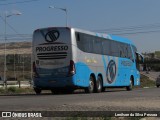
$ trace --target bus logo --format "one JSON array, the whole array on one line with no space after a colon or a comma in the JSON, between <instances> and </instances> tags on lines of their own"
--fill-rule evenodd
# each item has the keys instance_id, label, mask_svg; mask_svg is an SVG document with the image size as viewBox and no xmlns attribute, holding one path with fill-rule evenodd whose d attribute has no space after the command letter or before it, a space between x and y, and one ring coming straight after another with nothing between
<instances>
[{"instance_id":1,"label":"bus logo","mask_svg":"<svg viewBox=\"0 0 160 120\"><path fill-rule=\"evenodd\" d=\"M53 31L49 31L45 36L45 40L50 43L56 41L59 37L60 34L59 31L55 30L51 30Z\"/></svg>"},{"instance_id":2,"label":"bus logo","mask_svg":"<svg viewBox=\"0 0 160 120\"><path fill-rule=\"evenodd\" d=\"M110 84L114 82L115 81L116 73L116 65L115 61L111 60L108 65L106 73L107 78L107 82Z\"/></svg>"}]
</instances>

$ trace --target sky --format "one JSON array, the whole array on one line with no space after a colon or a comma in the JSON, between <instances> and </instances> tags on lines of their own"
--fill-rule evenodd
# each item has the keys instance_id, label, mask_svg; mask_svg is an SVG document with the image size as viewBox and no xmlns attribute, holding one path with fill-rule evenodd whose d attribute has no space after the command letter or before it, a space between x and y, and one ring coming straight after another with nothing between
<instances>
[{"instance_id":1,"label":"sky","mask_svg":"<svg viewBox=\"0 0 160 120\"><path fill-rule=\"evenodd\" d=\"M153 52L158 50L160 51L160 8L160 0L0 0L0 16L4 17L7 10L7 14L11 14L14 11L18 11L23 14L19 16L12 16L7 18L7 22L13 29L7 26L7 34L27 34L31 35L35 29L47 27L57 26L66 26L66 16L65 11L58 9L50 9L49 6L55 6L61 8L66 8L68 12L68 26L87 30L97 32L101 32L109 34L117 35L131 40L135 43L137 47L140 52ZM0 36L4 35L4 21L0 18Z\"/></svg>"}]
</instances>

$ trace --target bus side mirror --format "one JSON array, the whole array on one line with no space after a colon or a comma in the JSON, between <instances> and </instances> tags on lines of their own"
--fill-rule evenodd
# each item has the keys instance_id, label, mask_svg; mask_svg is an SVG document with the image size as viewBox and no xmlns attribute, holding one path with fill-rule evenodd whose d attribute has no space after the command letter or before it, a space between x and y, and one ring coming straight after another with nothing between
<instances>
[{"instance_id":1,"label":"bus side mirror","mask_svg":"<svg viewBox=\"0 0 160 120\"><path fill-rule=\"evenodd\" d=\"M142 63L144 63L144 58L142 54L137 52L136 51L137 58L138 56L138 61Z\"/></svg>"}]
</instances>

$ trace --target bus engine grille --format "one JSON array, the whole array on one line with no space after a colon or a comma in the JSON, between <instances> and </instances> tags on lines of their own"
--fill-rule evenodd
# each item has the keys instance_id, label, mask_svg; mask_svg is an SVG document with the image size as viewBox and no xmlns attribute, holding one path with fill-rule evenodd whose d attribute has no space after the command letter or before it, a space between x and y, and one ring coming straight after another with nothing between
<instances>
[{"instance_id":1,"label":"bus engine grille","mask_svg":"<svg viewBox=\"0 0 160 120\"><path fill-rule=\"evenodd\" d=\"M38 53L37 55L38 59L42 60L53 59L63 59L67 57L67 52L55 52L57 53L53 52L55 53Z\"/></svg>"}]
</instances>

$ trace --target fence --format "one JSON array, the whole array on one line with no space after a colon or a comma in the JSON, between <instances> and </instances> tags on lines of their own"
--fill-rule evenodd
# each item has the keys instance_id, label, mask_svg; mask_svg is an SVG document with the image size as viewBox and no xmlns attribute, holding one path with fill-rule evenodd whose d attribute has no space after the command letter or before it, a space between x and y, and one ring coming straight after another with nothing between
<instances>
[{"instance_id":1,"label":"fence","mask_svg":"<svg viewBox=\"0 0 160 120\"><path fill-rule=\"evenodd\" d=\"M32 53L31 55L32 47L32 36L30 35L7 35L7 36L6 40L5 38L2 34L0 37L0 72L0 76L1 78L6 78L7 81L11 80L24 81L31 81L32 79L32 68L31 63ZM6 70L5 70L4 66L5 67L6 66ZM6 62L5 61L5 56L6 58ZM5 66L5 62L6 64ZM5 75L5 77L3 76ZM5 74L4 73L5 71Z\"/></svg>"}]
</instances>

